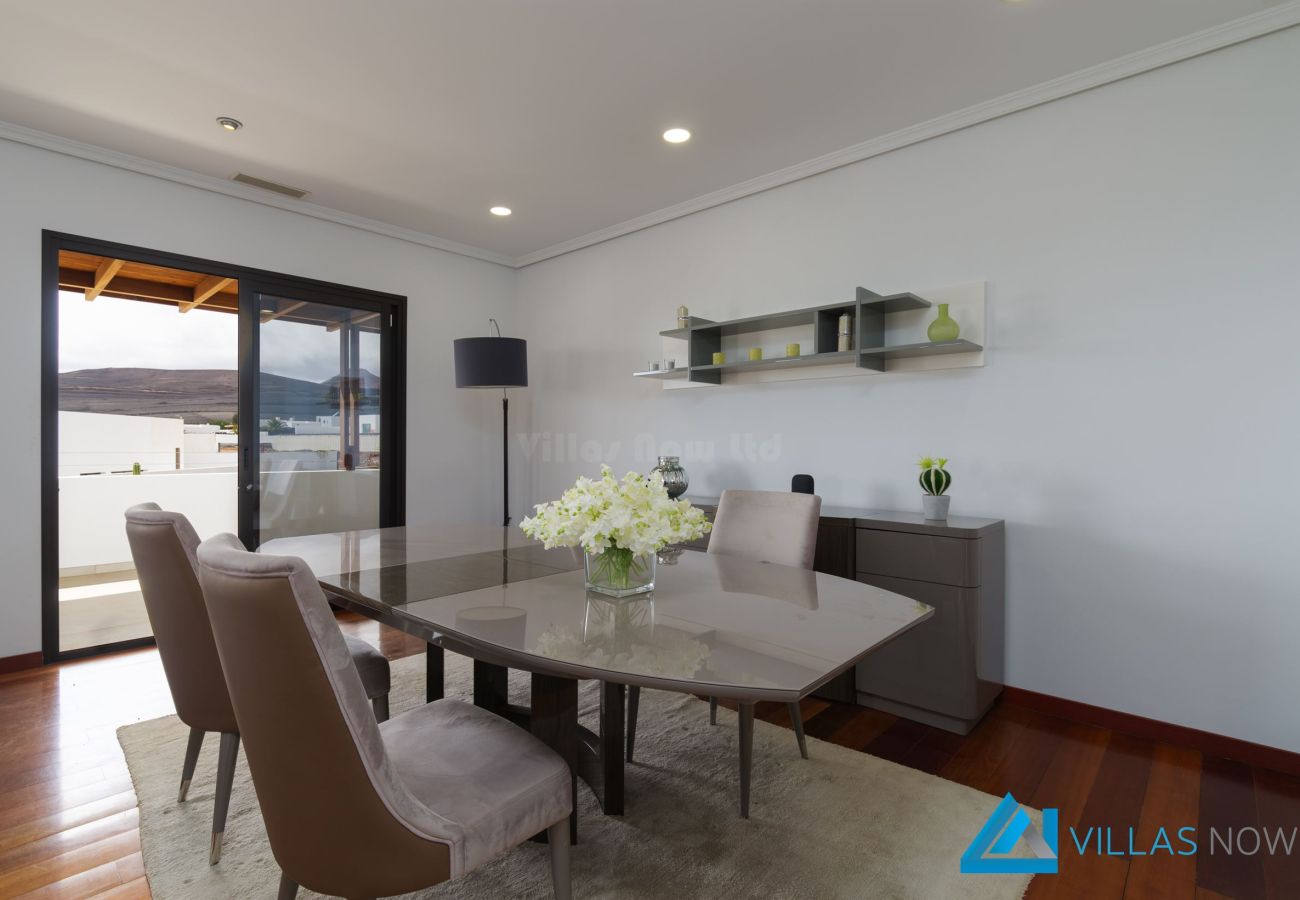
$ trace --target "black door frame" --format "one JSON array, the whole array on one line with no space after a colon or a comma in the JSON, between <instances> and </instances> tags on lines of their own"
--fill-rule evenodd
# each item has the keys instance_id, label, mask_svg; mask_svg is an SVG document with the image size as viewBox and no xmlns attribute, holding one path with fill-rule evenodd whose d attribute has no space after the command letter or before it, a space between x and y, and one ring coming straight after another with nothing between
<instances>
[{"instance_id":1,"label":"black door frame","mask_svg":"<svg viewBox=\"0 0 1300 900\"><path fill-rule=\"evenodd\" d=\"M382 334L381 414L385 435L381 443L380 525L395 526L405 524L406 442L406 353L407 297L65 233L42 230L41 401L41 557L42 653L45 664L153 644L151 637L59 652L58 594L59 527L58 508L58 444L59 252L66 250L234 278L239 280L238 402L240 411L256 412L258 356L257 337L258 314L251 291L288 294L329 303L375 309L386 317ZM257 465L257 428L240 432L237 489L257 470L244 467ZM240 489L239 536L252 547L256 537L254 503L246 501Z\"/></svg>"}]
</instances>

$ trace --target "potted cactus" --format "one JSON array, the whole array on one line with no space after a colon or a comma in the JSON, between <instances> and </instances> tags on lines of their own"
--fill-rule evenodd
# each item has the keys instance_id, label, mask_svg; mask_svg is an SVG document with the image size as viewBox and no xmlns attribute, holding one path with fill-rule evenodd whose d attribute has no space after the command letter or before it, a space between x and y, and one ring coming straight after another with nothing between
<instances>
[{"instance_id":1,"label":"potted cactus","mask_svg":"<svg viewBox=\"0 0 1300 900\"><path fill-rule=\"evenodd\" d=\"M945 494L953 479L945 467L948 460L944 458L925 456L917 462L920 469L919 482L923 489L923 509L926 520L946 520L951 499Z\"/></svg>"}]
</instances>

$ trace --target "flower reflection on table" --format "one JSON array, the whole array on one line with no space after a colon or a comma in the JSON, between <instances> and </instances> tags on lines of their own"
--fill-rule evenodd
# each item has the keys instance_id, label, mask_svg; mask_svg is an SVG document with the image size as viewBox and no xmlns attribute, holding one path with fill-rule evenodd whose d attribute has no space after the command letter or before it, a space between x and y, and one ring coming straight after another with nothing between
<instances>
[{"instance_id":1,"label":"flower reflection on table","mask_svg":"<svg viewBox=\"0 0 1300 900\"><path fill-rule=\"evenodd\" d=\"M582 635L564 626L551 626L538 635L535 652L543 656L576 664L667 678L690 678L706 665L711 652L707 644L675 628L655 625L653 596L616 599L588 591Z\"/></svg>"}]
</instances>

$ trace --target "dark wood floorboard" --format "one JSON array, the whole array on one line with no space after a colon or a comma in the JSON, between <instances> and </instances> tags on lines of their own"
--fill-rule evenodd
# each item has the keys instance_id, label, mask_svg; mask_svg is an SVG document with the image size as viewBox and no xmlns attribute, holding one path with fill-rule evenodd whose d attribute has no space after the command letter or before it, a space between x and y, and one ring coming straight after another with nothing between
<instances>
[{"instance_id":1,"label":"dark wood floorboard","mask_svg":"<svg viewBox=\"0 0 1300 900\"><path fill-rule=\"evenodd\" d=\"M1061 875L1035 877L1026 896L1096 900L1240 900L1300 898L1300 835L1292 854L1208 855L1208 829L1247 828L1300 829L1300 779L1202 755L1195 750L1155 744L1104 729L1062 720L1010 704L999 705L966 737L873 710L810 697L800 707L808 735L942 777L997 796L1010 792L1026 805L1060 809ZM141 861L135 798L115 734L118 726L174 711L155 650L138 651L0 676L0 886L0 897L59 898L88 897L136 900L151 897ZM1075 828L1109 827L1114 842L1127 844L1129 826L1136 828L1135 847L1149 846L1161 825L1195 825L1203 852L1191 858L1158 854L1134 859L1077 854L1068 829ZM344 631L370 641L393 659L425 652L423 642L354 615L339 615ZM791 724L783 704L759 704L756 717L785 728Z\"/></svg>"},{"instance_id":2,"label":"dark wood floorboard","mask_svg":"<svg viewBox=\"0 0 1300 900\"><path fill-rule=\"evenodd\" d=\"M1179 823L1196 822L1198 817L1201 764L1200 754L1193 750L1157 745L1154 750L1151 768L1141 809L1141 819L1137 834L1137 847L1154 848L1162 828L1169 843L1177 849L1184 847L1176 830ZM1130 867L1124 894L1125 900L1194 900L1196 891L1196 857L1161 853Z\"/></svg>"},{"instance_id":3,"label":"dark wood floorboard","mask_svg":"<svg viewBox=\"0 0 1300 900\"><path fill-rule=\"evenodd\" d=\"M1230 852L1212 844L1210 829L1225 837L1243 828L1259 828L1252 767L1232 761L1208 757L1203 761L1199 808L1199 832L1200 851L1197 855L1197 881L1201 886L1231 896L1266 897L1262 856Z\"/></svg>"},{"instance_id":4,"label":"dark wood floorboard","mask_svg":"<svg viewBox=\"0 0 1300 900\"><path fill-rule=\"evenodd\" d=\"M1286 838L1294 841L1291 853L1274 853L1263 857L1266 892L1270 900L1281 900L1285 898L1300 898L1300 832L1300 790L1300 780L1264 770L1253 770L1258 819L1261 828L1271 830L1279 839Z\"/></svg>"}]
</instances>

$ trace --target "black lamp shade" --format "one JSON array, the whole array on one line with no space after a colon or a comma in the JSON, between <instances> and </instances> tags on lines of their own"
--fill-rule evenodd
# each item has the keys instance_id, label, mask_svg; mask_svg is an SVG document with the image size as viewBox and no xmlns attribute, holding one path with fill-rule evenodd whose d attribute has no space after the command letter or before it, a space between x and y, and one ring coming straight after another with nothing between
<instances>
[{"instance_id":1,"label":"black lamp shade","mask_svg":"<svg viewBox=\"0 0 1300 900\"><path fill-rule=\"evenodd\" d=\"M497 337L468 337L454 340L454 357L456 384L457 388L491 388L524 387L528 385L526 340L517 338Z\"/></svg>"}]
</instances>

